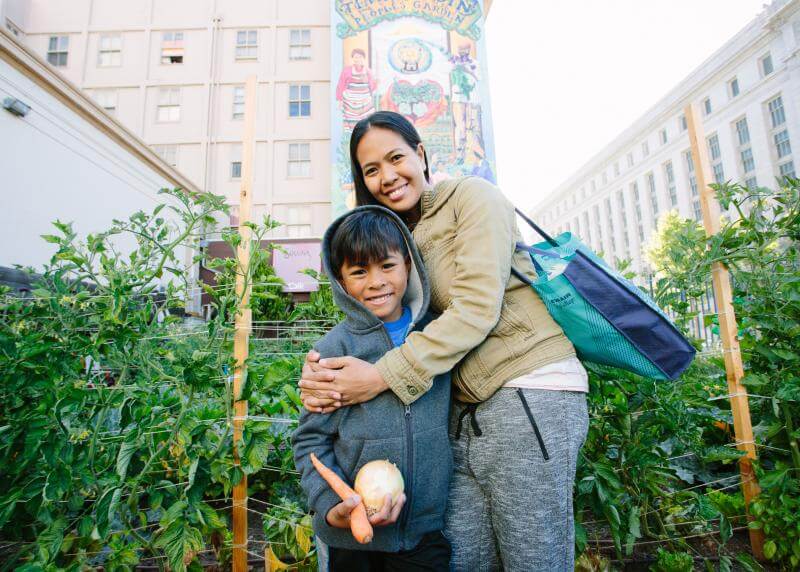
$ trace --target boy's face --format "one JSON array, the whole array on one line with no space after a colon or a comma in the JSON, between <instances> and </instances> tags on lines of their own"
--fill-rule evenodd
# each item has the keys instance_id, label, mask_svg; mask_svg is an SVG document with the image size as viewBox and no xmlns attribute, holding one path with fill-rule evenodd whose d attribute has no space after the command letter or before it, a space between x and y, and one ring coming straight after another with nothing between
<instances>
[{"instance_id":1,"label":"boy's face","mask_svg":"<svg viewBox=\"0 0 800 572\"><path fill-rule=\"evenodd\" d=\"M361 265L345 261L341 268L341 284L347 293L365 306L376 316L384 322L394 321L400 318L402 314L402 300L406 290L410 265L410 261L404 258L400 252L390 251L385 259Z\"/></svg>"}]
</instances>

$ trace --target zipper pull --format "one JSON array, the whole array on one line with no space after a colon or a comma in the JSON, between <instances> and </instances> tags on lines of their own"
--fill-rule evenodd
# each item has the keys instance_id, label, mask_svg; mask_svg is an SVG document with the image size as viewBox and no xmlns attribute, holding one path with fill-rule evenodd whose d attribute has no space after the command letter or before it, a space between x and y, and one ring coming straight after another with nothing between
<instances>
[{"instance_id":1,"label":"zipper pull","mask_svg":"<svg viewBox=\"0 0 800 572\"><path fill-rule=\"evenodd\" d=\"M405 416L406 418L410 418L411 414L411 406L409 405L405 405Z\"/></svg>"}]
</instances>

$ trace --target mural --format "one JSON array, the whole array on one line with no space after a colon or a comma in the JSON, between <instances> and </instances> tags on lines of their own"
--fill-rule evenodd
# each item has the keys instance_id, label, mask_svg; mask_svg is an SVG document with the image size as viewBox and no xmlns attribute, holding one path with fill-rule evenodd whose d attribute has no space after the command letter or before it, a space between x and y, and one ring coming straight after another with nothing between
<instances>
[{"instance_id":1,"label":"mural","mask_svg":"<svg viewBox=\"0 0 800 572\"><path fill-rule=\"evenodd\" d=\"M495 165L483 29L484 17L483 0L332 0L332 84L337 86L331 116L332 213L334 217L354 206L353 184L350 174L349 138L355 123L377 110L392 110L402 114L415 124L426 146L433 183L454 176L474 174L495 182Z\"/></svg>"}]
</instances>

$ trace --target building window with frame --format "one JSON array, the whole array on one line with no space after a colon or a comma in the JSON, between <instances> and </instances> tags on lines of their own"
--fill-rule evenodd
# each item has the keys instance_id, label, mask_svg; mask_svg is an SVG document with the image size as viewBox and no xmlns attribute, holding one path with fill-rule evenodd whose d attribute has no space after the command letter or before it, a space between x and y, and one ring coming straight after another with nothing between
<instances>
[{"instance_id":1,"label":"building window with frame","mask_svg":"<svg viewBox=\"0 0 800 572\"><path fill-rule=\"evenodd\" d=\"M121 66L121 50L122 38L121 34L108 34L100 36L98 47L98 67L117 67Z\"/></svg>"},{"instance_id":2,"label":"building window with frame","mask_svg":"<svg viewBox=\"0 0 800 572\"><path fill-rule=\"evenodd\" d=\"M707 116L711 114L712 112L712 105L710 97L708 97L703 100L702 104L703 114Z\"/></svg>"},{"instance_id":3,"label":"building window with frame","mask_svg":"<svg viewBox=\"0 0 800 572\"><path fill-rule=\"evenodd\" d=\"M747 178L748 175L755 170L755 164L750 141L750 135L746 117L737 120L735 124L735 129L739 146L739 155L743 178Z\"/></svg>"},{"instance_id":4,"label":"building window with frame","mask_svg":"<svg viewBox=\"0 0 800 572\"><path fill-rule=\"evenodd\" d=\"M630 241L628 233L628 226L625 197L622 188L617 193L618 206L620 211L620 217L622 224L622 232L624 247L624 252L625 258L630 258Z\"/></svg>"},{"instance_id":5,"label":"building window with frame","mask_svg":"<svg viewBox=\"0 0 800 572\"><path fill-rule=\"evenodd\" d=\"M671 161L667 161L664 165L664 169L665 181L668 192L671 207L677 208L678 202L677 192L673 165Z\"/></svg>"},{"instance_id":6,"label":"building window with frame","mask_svg":"<svg viewBox=\"0 0 800 572\"><path fill-rule=\"evenodd\" d=\"M294 61L299 60L309 60L312 56L311 33L311 29L291 29L289 37L289 59Z\"/></svg>"},{"instance_id":7,"label":"building window with frame","mask_svg":"<svg viewBox=\"0 0 800 572\"><path fill-rule=\"evenodd\" d=\"M707 140L714 179L717 184L723 184L725 180L724 170L721 158L721 151L717 134L712 134Z\"/></svg>"},{"instance_id":8,"label":"building window with frame","mask_svg":"<svg viewBox=\"0 0 800 572\"><path fill-rule=\"evenodd\" d=\"M793 179L796 178L795 170L794 168L793 161L789 161L785 163L782 163L779 167L779 171L782 178L789 178Z\"/></svg>"},{"instance_id":9,"label":"building window with frame","mask_svg":"<svg viewBox=\"0 0 800 572\"><path fill-rule=\"evenodd\" d=\"M665 129L661 129L659 133L659 136L661 144L664 145L668 142L668 137L667 130Z\"/></svg>"},{"instance_id":10,"label":"building window with frame","mask_svg":"<svg viewBox=\"0 0 800 572\"><path fill-rule=\"evenodd\" d=\"M161 65L173 65L182 64L184 60L184 33L181 31L167 31L162 33L161 56Z\"/></svg>"},{"instance_id":11,"label":"building window with frame","mask_svg":"<svg viewBox=\"0 0 800 572\"><path fill-rule=\"evenodd\" d=\"M692 197L698 197L698 187L695 172L694 166L694 162L691 154L691 150L686 150L684 154L691 193Z\"/></svg>"},{"instance_id":12,"label":"building window with frame","mask_svg":"<svg viewBox=\"0 0 800 572\"><path fill-rule=\"evenodd\" d=\"M232 119L236 120L240 120L244 118L245 108L245 86L234 86L233 91L232 114Z\"/></svg>"},{"instance_id":13,"label":"building window with frame","mask_svg":"<svg viewBox=\"0 0 800 572\"><path fill-rule=\"evenodd\" d=\"M782 159L791 155L791 145L789 139L788 131L785 129L777 132L773 137L778 158L778 159Z\"/></svg>"},{"instance_id":14,"label":"building window with frame","mask_svg":"<svg viewBox=\"0 0 800 572\"><path fill-rule=\"evenodd\" d=\"M785 123L785 112L781 96L778 96L767 102L772 128L776 128Z\"/></svg>"},{"instance_id":15,"label":"building window with frame","mask_svg":"<svg viewBox=\"0 0 800 572\"><path fill-rule=\"evenodd\" d=\"M602 182L604 185L608 183L608 174L606 170L604 170L602 174Z\"/></svg>"},{"instance_id":16,"label":"building window with frame","mask_svg":"<svg viewBox=\"0 0 800 572\"><path fill-rule=\"evenodd\" d=\"M92 93L93 98L97 104L110 114L114 114L116 110L118 97L117 90L111 89L104 89L102 90L97 90Z\"/></svg>"},{"instance_id":17,"label":"building window with frame","mask_svg":"<svg viewBox=\"0 0 800 572\"><path fill-rule=\"evenodd\" d=\"M162 145L155 145L154 150L159 157L172 167L177 167L178 161L178 146L174 144L164 144Z\"/></svg>"},{"instance_id":18,"label":"building window with frame","mask_svg":"<svg viewBox=\"0 0 800 572\"><path fill-rule=\"evenodd\" d=\"M617 248L615 236L613 209L610 196L605 199L606 215L608 223L609 233L612 255L617 259Z\"/></svg>"},{"instance_id":19,"label":"building window with frame","mask_svg":"<svg viewBox=\"0 0 800 572\"><path fill-rule=\"evenodd\" d=\"M736 97L740 94L739 82L737 77L733 77L728 83L728 89L729 97L732 99Z\"/></svg>"},{"instance_id":20,"label":"building window with frame","mask_svg":"<svg viewBox=\"0 0 800 572\"><path fill-rule=\"evenodd\" d=\"M57 67L66 67L68 64L69 36L50 36L48 45L47 58L48 63Z\"/></svg>"},{"instance_id":21,"label":"building window with frame","mask_svg":"<svg viewBox=\"0 0 800 572\"><path fill-rule=\"evenodd\" d=\"M238 60L253 60L258 58L258 30L239 30L236 34L236 41L235 58Z\"/></svg>"},{"instance_id":22,"label":"building window with frame","mask_svg":"<svg viewBox=\"0 0 800 572\"><path fill-rule=\"evenodd\" d=\"M595 233L597 238L597 242L595 246L595 251L600 251L604 250L601 218L600 209L599 205L595 204L593 207L594 220L595 224Z\"/></svg>"},{"instance_id":23,"label":"building window with frame","mask_svg":"<svg viewBox=\"0 0 800 572\"><path fill-rule=\"evenodd\" d=\"M618 161L613 164L614 175L615 177L620 175L620 169Z\"/></svg>"},{"instance_id":24,"label":"building window with frame","mask_svg":"<svg viewBox=\"0 0 800 572\"><path fill-rule=\"evenodd\" d=\"M681 132L687 131L688 130L688 126L687 119L685 114L681 114L679 118L679 128Z\"/></svg>"},{"instance_id":25,"label":"building window with frame","mask_svg":"<svg viewBox=\"0 0 800 572\"><path fill-rule=\"evenodd\" d=\"M773 73L774 69L772 58L770 53L767 53L759 59L759 67L761 75L765 77Z\"/></svg>"},{"instance_id":26,"label":"building window with frame","mask_svg":"<svg viewBox=\"0 0 800 572\"><path fill-rule=\"evenodd\" d=\"M631 185L631 191L634 201L634 212L635 212L639 239L640 243L644 241L644 236L643 219L641 203L639 191L638 182L634 181Z\"/></svg>"},{"instance_id":27,"label":"building window with frame","mask_svg":"<svg viewBox=\"0 0 800 572\"><path fill-rule=\"evenodd\" d=\"M242 165L241 161L232 161L230 164L230 179L235 180L241 179L242 173Z\"/></svg>"},{"instance_id":28,"label":"building window with frame","mask_svg":"<svg viewBox=\"0 0 800 572\"><path fill-rule=\"evenodd\" d=\"M633 152L629 152L628 154L627 152L627 166L630 168L634 166L634 157Z\"/></svg>"},{"instance_id":29,"label":"building window with frame","mask_svg":"<svg viewBox=\"0 0 800 572\"><path fill-rule=\"evenodd\" d=\"M641 145L642 153L642 157L647 157L649 154L649 145L648 141L643 141Z\"/></svg>"},{"instance_id":30,"label":"building window with frame","mask_svg":"<svg viewBox=\"0 0 800 572\"><path fill-rule=\"evenodd\" d=\"M693 215L696 222L702 222L702 210L700 201L701 200L697 199L693 201Z\"/></svg>"},{"instance_id":31,"label":"building window with frame","mask_svg":"<svg viewBox=\"0 0 800 572\"><path fill-rule=\"evenodd\" d=\"M754 176L747 178L745 181L745 187L749 190L753 191L757 189L758 188L757 179L755 176Z\"/></svg>"},{"instance_id":32,"label":"building window with frame","mask_svg":"<svg viewBox=\"0 0 800 572\"><path fill-rule=\"evenodd\" d=\"M158 93L157 122L161 123L174 122L180 121L180 87L173 87L171 88L161 88Z\"/></svg>"},{"instance_id":33,"label":"building window with frame","mask_svg":"<svg viewBox=\"0 0 800 572\"><path fill-rule=\"evenodd\" d=\"M288 149L287 178L306 178L311 177L311 162L310 143L290 143Z\"/></svg>"},{"instance_id":34,"label":"building window with frame","mask_svg":"<svg viewBox=\"0 0 800 572\"><path fill-rule=\"evenodd\" d=\"M311 209L307 206L289 206L287 210L286 230L288 238L299 238L311 236L312 232L311 219Z\"/></svg>"},{"instance_id":35,"label":"building window with frame","mask_svg":"<svg viewBox=\"0 0 800 572\"><path fill-rule=\"evenodd\" d=\"M582 229L585 234L584 238L586 244L592 244L592 238L589 219L589 214L587 210L582 213Z\"/></svg>"},{"instance_id":36,"label":"building window with frame","mask_svg":"<svg viewBox=\"0 0 800 572\"><path fill-rule=\"evenodd\" d=\"M654 172L649 172L646 176L650 197L651 211L653 222L654 227L659 213L659 209L657 193Z\"/></svg>"},{"instance_id":37,"label":"building window with frame","mask_svg":"<svg viewBox=\"0 0 800 572\"><path fill-rule=\"evenodd\" d=\"M298 85L289 85L289 117L309 117L311 114L311 98L310 85L306 84Z\"/></svg>"}]
</instances>

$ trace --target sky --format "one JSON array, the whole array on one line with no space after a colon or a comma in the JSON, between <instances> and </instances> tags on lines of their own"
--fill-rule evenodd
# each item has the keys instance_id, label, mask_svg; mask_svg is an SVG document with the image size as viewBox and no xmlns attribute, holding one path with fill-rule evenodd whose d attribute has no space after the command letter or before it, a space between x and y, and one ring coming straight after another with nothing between
<instances>
[{"instance_id":1,"label":"sky","mask_svg":"<svg viewBox=\"0 0 800 572\"><path fill-rule=\"evenodd\" d=\"M494 0L486 24L489 81L499 184L504 193L521 208L532 208L601 150L761 12L765 0Z\"/></svg>"}]
</instances>

